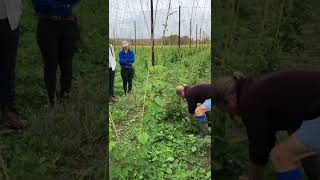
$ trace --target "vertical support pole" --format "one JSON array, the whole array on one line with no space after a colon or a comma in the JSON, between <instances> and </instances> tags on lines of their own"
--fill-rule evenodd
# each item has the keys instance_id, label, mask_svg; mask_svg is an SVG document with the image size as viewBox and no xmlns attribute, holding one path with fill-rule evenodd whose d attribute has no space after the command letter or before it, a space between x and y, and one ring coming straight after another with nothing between
<instances>
[{"instance_id":1,"label":"vertical support pole","mask_svg":"<svg viewBox=\"0 0 320 180\"><path fill-rule=\"evenodd\" d=\"M137 44L136 35L136 21L134 21L134 25L135 39L135 54L137 52L136 49Z\"/></svg>"},{"instance_id":2,"label":"vertical support pole","mask_svg":"<svg viewBox=\"0 0 320 180\"><path fill-rule=\"evenodd\" d=\"M181 26L180 28L181 22L181 6L179 6L179 31L178 44L180 49L181 41L180 43L181 39L180 41L181 37L181 33L180 35L181 28L180 30Z\"/></svg>"},{"instance_id":3,"label":"vertical support pole","mask_svg":"<svg viewBox=\"0 0 320 180\"><path fill-rule=\"evenodd\" d=\"M151 39L152 43L151 48L151 56L152 66L156 65L155 64L154 55L154 29L153 14L153 0L149 0L151 1Z\"/></svg>"},{"instance_id":4,"label":"vertical support pole","mask_svg":"<svg viewBox=\"0 0 320 180\"><path fill-rule=\"evenodd\" d=\"M190 19L190 43L189 47L191 48L192 40L192 19Z\"/></svg>"},{"instance_id":5,"label":"vertical support pole","mask_svg":"<svg viewBox=\"0 0 320 180\"><path fill-rule=\"evenodd\" d=\"M196 49L197 47L197 41L198 29L198 24L196 24Z\"/></svg>"}]
</instances>

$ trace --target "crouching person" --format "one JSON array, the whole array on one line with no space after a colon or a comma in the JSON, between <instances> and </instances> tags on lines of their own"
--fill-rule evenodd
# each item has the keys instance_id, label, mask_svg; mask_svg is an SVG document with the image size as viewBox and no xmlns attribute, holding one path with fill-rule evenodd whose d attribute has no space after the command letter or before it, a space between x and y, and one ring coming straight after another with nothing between
<instances>
[{"instance_id":1,"label":"crouching person","mask_svg":"<svg viewBox=\"0 0 320 180\"><path fill-rule=\"evenodd\" d=\"M176 91L177 95L183 98L185 98L188 104L188 111L189 113L187 119L189 123L195 115L197 119L197 125L198 123L200 129L199 136L203 137L209 133L208 126L208 122L206 117L205 112L210 111L211 107L211 100L210 100L213 89L211 85L212 84L194 84L196 85L185 86L181 86L177 87ZM203 103L203 104L197 107L198 102L199 103Z\"/></svg>"}]
</instances>

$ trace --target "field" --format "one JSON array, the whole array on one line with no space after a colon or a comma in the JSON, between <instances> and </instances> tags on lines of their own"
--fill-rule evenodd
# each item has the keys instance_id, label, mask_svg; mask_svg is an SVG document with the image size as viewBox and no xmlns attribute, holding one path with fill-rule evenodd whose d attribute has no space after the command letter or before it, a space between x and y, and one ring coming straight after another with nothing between
<instances>
[{"instance_id":1,"label":"field","mask_svg":"<svg viewBox=\"0 0 320 180\"><path fill-rule=\"evenodd\" d=\"M320 26L319 16L320 2L315 0L301 1L294 0L290 1L261 1L257 0L249 1L226 1L216 0L214 6L215 18L213 22L215 27L213 41L215 49L213 54L216 58L214 62L213 82L218 77L231 74L236 71L240 71L247 77L252 77L276 70L293 67L319 67L320 45L319 47L320 38L319 34ZM219 180L219 179L238 180L240 175L247 175L248 166L249 162L248 157L248 142L245 129L240 119L236 118L234 119L216 110L214 112L214 146L213 150L214 168L214 179ZM266 170L266 180L275 179L275 174L270 162ZM277 135L279 140L287 136L286 132L281 132Z\"/></svg>"},{"instance_id":2,"label":"field","mask_svg":"<svg viewBox=\"0 0 320 180\"><path fill-rule=\"evenodd\" d=\"M93 0L89 1L82 1L75 8L75 12L80 18L81 40L80 48L74 58L73 88L71 94L71 99L59 105L52 109L48 107L47 97L43 77L43 65L35 36L36 32L37 20L30 1L23 1L23 12L16 70L17 72L16 88L18 108L23 118L31 124L29 128L18 132L1 127L0 132L0 179L22 179L26 180L47 179L103 179L105 175L106 139L106 130L107 82L106 52L107 47L106 28L106 1Z\"/></svg>"},{"instance_id":3,"label":"field","mask_svg":"<svg viewBox=\"0 0 320 180\"><path fill-rule=\"evenodd\" d=\"M203 138L196 137L197 130L194 123L188 123L183 120L187 114L186 102L185 102L175 94L175 87L184 84L191 84L204 82L211 83L211 60L210 46L204 46L201 48L192 48L182 47L179 52L178 47L164 47L155 47L155 58L156 66L150 66L150 47L137 47L136 58L134 65L136 74L133 83L133 92L127 96L123 96L122 83L119 64L117 63L115 83L115 94L118 101L110 104L109 109L109 170L111 179L211 179L211 137L207 136ZM120 49L116 48L116 55Z\"/></svg>"}]
</instances>

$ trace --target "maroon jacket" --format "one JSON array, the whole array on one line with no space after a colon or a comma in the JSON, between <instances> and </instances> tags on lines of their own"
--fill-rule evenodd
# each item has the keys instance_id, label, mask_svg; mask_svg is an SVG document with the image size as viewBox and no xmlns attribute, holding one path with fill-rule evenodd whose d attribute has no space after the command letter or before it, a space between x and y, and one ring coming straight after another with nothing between
<instances>
[{"instance_id":1,"label":"maroon jacket","mask_svg":"<svg viewBox=\"0 0 320 180\"><path fill-rule=\"evenodd\" d=\"M238 81L237 88L239 112L246 127L249 140L249 148L250 160L257 164L264 165L267 163L269 154L275 143L275 135L278 130L294 131L300 127L303 121L310 120L320 116L320 69L292 69L290 70L284 70L271 73L252 80L249 79Z\"/></svg>"},{"instance_id":2,"label":"maroon jacket","mask_svg":"<svg viewBox=\"0 0 320 180\"><path fill-rule=\"evenodd\" d=\"M211 84L194 84L196 85L185 86L185 97L188 103L188 110L190 114L194 114L197 106L197 103L202 103L207 99L211 99L212 95L213 89Z\"/></svg>"}]
</instances>

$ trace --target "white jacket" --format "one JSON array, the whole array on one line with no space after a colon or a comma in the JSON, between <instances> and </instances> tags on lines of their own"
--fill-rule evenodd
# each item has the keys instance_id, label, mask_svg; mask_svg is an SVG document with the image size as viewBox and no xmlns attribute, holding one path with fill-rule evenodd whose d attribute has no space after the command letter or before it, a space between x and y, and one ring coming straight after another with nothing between
<instances>
[{"instance_id":1,"label":"white jacket","mask_svg":"<svg viewBox=\"0 0 320 180\"><path fill-rule=\"evenodd\" d=\"M11 30L15 30L19 25L20 19L20 17L22 13L21 5L21 0L0 0L6 11L6 17L8 18L11 29Z\"/></svg>"},{"instance_id":2,"label":"white jacket","mask_svg":"<svg viewBox=\"0 0 320 180\"><path fill-rule=\"evenodd\" d=\"M109 45L109 68L112 68L113 72L115 69L116 65L115 54L113 46L110 44Z\"/></svg>"}]
</instances>

